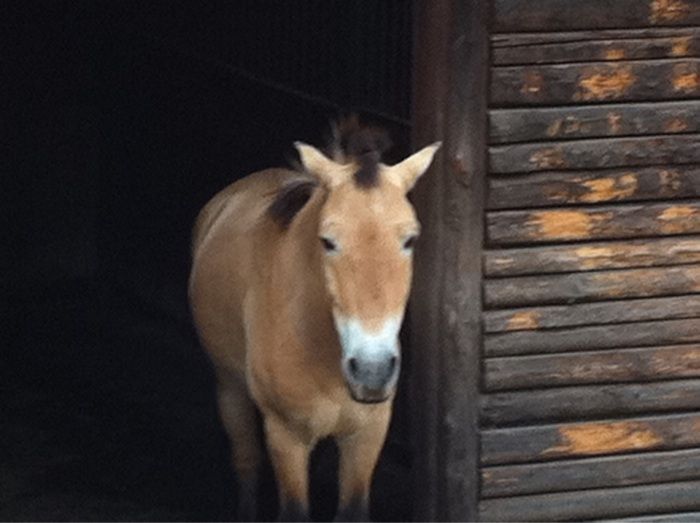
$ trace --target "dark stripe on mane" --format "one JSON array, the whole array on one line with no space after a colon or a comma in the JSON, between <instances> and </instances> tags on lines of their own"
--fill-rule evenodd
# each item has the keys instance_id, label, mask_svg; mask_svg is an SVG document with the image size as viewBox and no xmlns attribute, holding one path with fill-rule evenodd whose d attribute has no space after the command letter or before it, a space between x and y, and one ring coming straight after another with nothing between
<instances>
[{"instance_id":1,"label":"dark stripe on mane","mask_svg":"<svg viewBox=\"0 0 700 523\"><path fill-rule=\"evenodd\" d=\"M359 187L366 188L376 187L379 183L379 172L378 167L383 152L391 147L391 141L386 131L377 128L361 126L357 117L351 117L337 124L339 148L348 159L353 160L358 164L359 168L354 175L355 182Z\"/></svg>"},{"instance_id":2,"label":"dark stripe on mane","mask_svg":"<svg viewBox=\"0 0 700 523\"><path fill-rule=\"evenodd\" d=\"M311 197L317 185L316 181L306 180L298 180L281 187L267 211L270 217L283 228L288 228L295 217L306 204Z\"/></svg>"}]
</instances>

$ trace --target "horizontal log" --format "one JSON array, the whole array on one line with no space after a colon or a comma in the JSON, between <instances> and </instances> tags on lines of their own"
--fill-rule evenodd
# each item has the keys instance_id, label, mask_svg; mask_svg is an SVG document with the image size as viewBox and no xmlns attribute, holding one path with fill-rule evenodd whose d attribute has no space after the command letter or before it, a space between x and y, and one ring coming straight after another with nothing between
<instances>
[{"instance_id":1,"label":"horizontal log","mask_svg":"<svg viewBox=\"0 0 700 523\"><path fill-rule=\"evenodd\" d=\"M700 28L678 28L629 31L616 30L555 33L497 34L491 37L492 49L492 60L495 65L513 65L606 61L694 57L700 55Z\"/></svg>"},{"instance_id":2,"label":"horizontal log","mask_svg":"<svg viewBox=\"0 0 700 523\"><path fill-rule=\"evenodd\" d=\"M486 310L483 315L484 330L488 333L556 328L589 325L598 325L618 323L670 319L696 318L700 319L700 294L665 298L637 299L557 306L528 307L503 310Z\"/></svg>"},{"instance_id":3,"label":"horizontal log","mask_svg":"<svg viewBox=\"0 0 700 523\"><path fill-rule=\"evenodd\" d=\"M487 391L491 391L549 387L603 383L636 382L681 378L700 378L700 344L597 351L585 352L492 358L485 359L483 374L484 386ZM698 324L700 329L700 318Z\"/></svg>"},{"instance_id":4,"label":"horizontal log","mask_svg":"<svg viewBox=\"0 0 700 523\"><path fill-rule=\"evenodd\" d=\"M667 164L700 164L700 133L699 134L593 139L558 142L544 142L493 146L489 148L490 172L494 174L509 174L551 170L590 169L598 169L618 167L634 167Z\"/></svg>"},{"instance_id":5,"label":"horizontal log","mask_svg":"<svg viewBox=\"0 0 700 523\"><path fill-rule=\"evenodd\" d=\"M481 521L505 521L509 522L540 521L560 521L615 517L642 514L658 511L684 511L700 509L700 480L616 488L609 488L570 492L487 499L480 502L479 511ZM636 517L631 521L639 521Z\"/></svg>"},{"instance_id":6,"label":"horizontal log","mask_svg":"<svg viewBox=\"0 0 700 523\"><path fill-rule=\"evenodd\" d=\"M493 67L491 72L490 91L490 101L492 107L505 107L527 105L559 105L604 102L635 102L692 99L700 96L700 58L621 62L598 62L566 64Z\"/></svg>"},{"instance_id":7,"label":"horizontal log","mask_svg":"<svg viewBox=\"0 0 700 523\"><path fill-rule=\"evenodd\" d=\"M534 276L526 276L510 278L489 279L484 282L484 302L487 307L507 307L564 303L572 304L577 302L676 295L683 294L700 293L700 265L634 269Z\"/></svg>"},{"instance_id":8,"label":"horizontal log","mask_svg":"<svg viewBox=\"0 0 700 523\"><path fill-rule=\"evenodd\" d=\"M541 207L597 203L630 202L664 199L693 198L700 197L700 165L684 166L611 169L598 171L581 171L571 172L563 171L532 173L525 176L520 175L489 177L488 182L487 209L492 210Z\"/></svg>"},{"instance_id":9,"label":"horizontal log","mask_svg":"<svg viewBox=\"0 0 700 523\"><path fill-rule=\"evenodd\" d=\"M597 521L608 523L698 523L700 520L700 512L671 512L673 513L659 514L654 514L641 516L637 516L630 518L611 519L599 520Z\"/></svg>"},{"instance_id":10,"label":"horizontal log","mask_svg":"<svg viewBox=\"0 0 700 523\"><path fill-rule=\"evenodd\" d=\"M547 330L521 331L489 334L484 337L484 352L487 357L494 357L546 353L557 353L627 347L654 346L700 342L700 319L688 319L655 321Z\"/></svg>"},{"instance_id":11,"label":"horizontal log","mask_svg":"<svg viewBox=\"0 0 700 523\"><path fill-rule=\"evenodd\" d=\"M685 480L694 480L700 478L700 449L691 449L678 451L645 453L619 456L518 465L509 465L484 468L481 473L482 483L482 497L486 498L556 492L608 487L617 487Z\"/></svg>"},{"instance_id":12,"label":"horizontal log","mask_svg":"<svg viewBox=\"0 0 700 523\"><path fill-rule=\"evenodd\" d=\"M611 242L587 243L504 249L486 251L484 255L484 268L486 276L497 277L548 273L571 272L611 269L678 265L700 262L700 236L678 237Z\"/></svg>"},{"instance_id":13,"label":"horizontal log","mask_svg":"<svg viewBox=\"0 0 700 523\"><path fill-rule=\"evenodd\" d=\"M609 384L589 386L578 386L485 394L481 396L480 419L483 426L490 427L517 424L521 425L542 422L580 421L587 419L669 412L680 412L700 409L700 379L662 382L625 384Z\"/></svg>"},{"instance_id":14,"label":"horizontal log","mask_svg":"<svg viewBox=\"0 0 700 523\"><path fill-rule=\"evenodd\" d=\"M519 109L496 109L489 112L489 131L491 144L499 144L553 140L598 138L602 137L656 135L700 132L700 104L696 101L681 101L631 104L611 104L588 106L571 106Z\"/></svg>"},{"instance_id":15,"label":"horizontal log","mask_svg":"<svg viewBox=\"0 0 700 523\"><path fill-rule=\"evenodd\" d=\"M481 459L483 465L511 464L579 457L622 454L636 451L667 450L696 447L700 445L700 413L691 413L610 421L595 421L526 427L520 427L483 430L481 444L482 448Z\"/></svg>"},{"instance_id":16,"label":"horizontal log","mask_svg":"<svg viewBox=\"0 0 700 523\"><path fill-rule=\"evenodd\" d=\"M608 239L615 239L700 233L700 200L687 200L674 203L629 204L612 206L561 208L507 211L494 211L487 213L486 220L488 240L492 245L509 245L542 242L574 241Z\"/></svg>"},{"instance_id":17,"label":"horizontal log","mask_svg":"<svg viewBox=\"0 0 700 523\"><path fill-rule=\"evenodd\" d=\"M608 0L539 0L536 4L529 0L495 0L493 4L493 32L560 31L591 29L605 29L634 28L654 26L681 26L700 25L700 6L695 0L616 0L612 2Z\"/></svg>"}]
</instances>

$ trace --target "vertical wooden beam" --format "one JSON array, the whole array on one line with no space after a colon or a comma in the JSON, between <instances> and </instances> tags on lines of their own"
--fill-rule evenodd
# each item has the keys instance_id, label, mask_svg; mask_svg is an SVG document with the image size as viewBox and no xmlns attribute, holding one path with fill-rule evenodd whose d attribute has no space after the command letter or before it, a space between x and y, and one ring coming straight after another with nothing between
<instances>
[{"instance_id":1,"label":"vertical wooden beam","mask_svg":"<svg viewBox=\"0 0 700 523\"><path fill-rule=\"evenodd\" d=\"M414 199L424 231L417 252L411 309L411 384L415 442L414 518L426 521L473 521L478 518L479 476L478 472L479 450L478 403L480 372L482 299L481 295L486 163L488 54L487 0L415 0L414 121L414 143L417 148L435 140L443 140L443 148L431 172L416 187Z\"/></svg>"}]
</instances>

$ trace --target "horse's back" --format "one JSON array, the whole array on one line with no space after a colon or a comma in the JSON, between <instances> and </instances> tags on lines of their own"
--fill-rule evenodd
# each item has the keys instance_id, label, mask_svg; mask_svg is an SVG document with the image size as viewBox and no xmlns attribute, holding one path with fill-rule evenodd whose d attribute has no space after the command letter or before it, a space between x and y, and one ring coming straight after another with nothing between
<instances>
[{"instance_id":1,"label":"horse's back","mask_svg":"<svg viewBox=\"0 0 700 523\"><path fill-rule=\"evenodd\" d=\"M254 280L255 256L254 249L262 237L269 234L273 224L268 212L268 208L282 187L298 179L303 179L303 175L295 171L280 169L270 169L253 174L230 185L213 197L200 212L193 231L192 255L193 259L189 289L192 312L203 345L212 358L218 371L229 372L243 372L245 368L245 348L244 305L250 286Z\"/></svg>"}]
</instances>

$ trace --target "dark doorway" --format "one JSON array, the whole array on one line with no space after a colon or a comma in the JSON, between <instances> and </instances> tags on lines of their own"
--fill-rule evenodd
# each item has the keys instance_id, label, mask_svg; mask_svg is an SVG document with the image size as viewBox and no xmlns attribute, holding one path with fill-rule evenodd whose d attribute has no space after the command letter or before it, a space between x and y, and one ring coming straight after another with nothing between
<instances>
[{"instance_id":1,"label":"dark doorway","mask_svg":"<svg viewBox=\"0 0 700 523\"><path fill-rule=\"evenodd\" d=\"M354 110L389 129L395 143L389 162L408 151L410 107L411 15L408 2L314 1L286 2L169 3L18 3L7 18L16 55L10 76L14 81L8 112L15 158L6 208L10 223L9 264L2 273L2 311L13 342L3 351L0 519L7 520L219 520L233 517L235 483L228 466L227 443L216 416L209 365L199 349L189 321L186 298L190 228L199 209L218 189L259 168L289 164L294 139L322 144L330 120L342 110ZM374 517L385 521L409 518L408 475L410 455L400 409L378 473ZM319 517L327 515L334 494L324 460L317 461Z\"/></svg>"}]
</instances>

